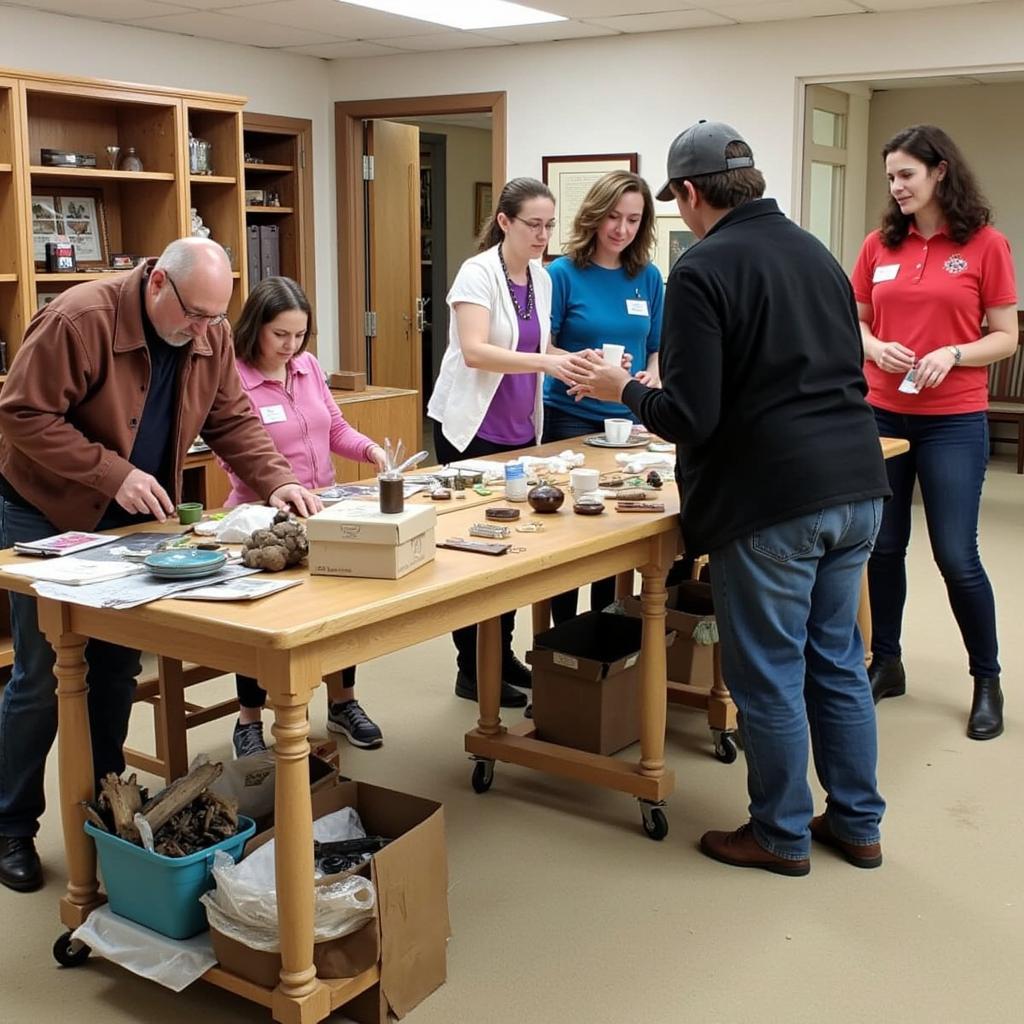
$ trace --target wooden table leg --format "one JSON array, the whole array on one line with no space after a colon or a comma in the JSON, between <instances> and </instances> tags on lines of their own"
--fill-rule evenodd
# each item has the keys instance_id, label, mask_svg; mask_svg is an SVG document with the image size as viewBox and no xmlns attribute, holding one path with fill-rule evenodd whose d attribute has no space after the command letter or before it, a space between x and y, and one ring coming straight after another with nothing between
<instances>
[{"instance_id":1,"label":"wooden table leg","mask_svg":"<svg viewBox=\"0 0 1024 1024\"><path fill-rule=\"evenodd\" d=\"M626 598L633 596L634 574L632 570L615 575L615 598L618 602Z\"/></svg>"},{"instance_id":2,"label":"wooden table leg","mask_svg":"<svg viewBox=\"0 0 1024 1024\"><path fill-rule=\"evenodd\" d=\"M667 713L667 686L665 628L666 587L665 578L674 548L675 539L658 538L651 542L658 556L641 568L642 581L641 598L643 625L641 666L642 670L640 704L641 725L640 742L641 752L639 770L645 776L658 778L665 774L664 748Z\"/></svg>"},{"instance_id":3,"label":"wooden table leg","mask_svg":"<svg viewBox=\"0 0 1024 1024\"><path fill-rule=\"evenodd\" d=\"M551 599L545 599L537 602L532 605L532 620L533 636L535 637L540 633L545 631L551 627Z\"/></svg>"},{"instance_id":4,"label":"wooden table leg","mask_svg":"<svg viewBox=\"0 0 1024 1024\"><path fill-rule=\"evenodd\" d=\"M479 623L477 635L477 676L479 711L478 727L480 732L486 735L496 735L504 731L500 721L500 693L501 689L502 653L501 620L497 617Z\"/></svg>"},{"instance_id":5,"label":"wooden table leg","mask_svg":"<svg viewBox=\"0 0 1024 1024\"><path fill-rule=\"evenodd\" d=\"M91 911L104 902L98 891L95 845L84 832L85 817L81 804L95 798L84 653L86 638L70 632L67 606L41 598L38 602L39 625L56 652L55 674L57 682L60 806L68 874L67 892L60 903L60 918L67 927L74 928L83 923Z\"/></svg>"},{"instance_id":6,"label":"wooden table leg","mask_svg":"<svg viewBox=\"0 0 1024 1024\"><path fill-rule=\"evenodd\" d=\"M317 978L313 960L313 941L314 880L312 814L308 764L309 751L307 710L311 690L320 682L320 674L309 664L296 665L286 652L269 652L260 664L260 683L271 692L270 679L282 682L273 688L276 777L275 788L275 863L281 959L280 981L272 996L272 1017L283 1024L312 1024L330 1014L330 990Z\"/></svg>"},{"instance_id":7,"label":"wooden table leg","mask_svg":"<svg viewBox=\"0 0 1024 1024\"><path fill-rule=\"evenodd\" d=\"M872 658L871 648L872 640L872 626L870 600L868 582L867 567L865 566L862 576L859 606L857 616L857 622L861 633L864 650L865 663L870 665Z\"/></svg>"}]
</instances>

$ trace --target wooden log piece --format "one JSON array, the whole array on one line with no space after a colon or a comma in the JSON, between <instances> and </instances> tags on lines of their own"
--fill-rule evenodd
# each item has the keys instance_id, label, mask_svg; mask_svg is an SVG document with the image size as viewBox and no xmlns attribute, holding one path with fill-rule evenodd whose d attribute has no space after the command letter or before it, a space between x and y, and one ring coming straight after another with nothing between
<instances>
[{"instance_id":1,"label":"wooden log piece","mask_svg":"<svg viewBox=\"0 0 1024 1024\"><path fill-rule=\"evenodd\" d=\"M201 793L219 777L223 769L222 763L217 762L198 766L187 775L176 780L142 807L141 812L146 819L154 835L173 816L191 803Z\"/></svg>"}]
</instances>

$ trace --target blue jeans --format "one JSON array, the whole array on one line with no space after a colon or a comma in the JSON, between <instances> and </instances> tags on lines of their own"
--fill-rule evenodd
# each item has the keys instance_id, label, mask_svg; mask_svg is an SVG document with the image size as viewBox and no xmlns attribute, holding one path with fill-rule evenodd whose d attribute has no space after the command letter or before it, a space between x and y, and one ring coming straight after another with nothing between
<instances>
[{"instance_id":1,"label":"blue jeans","mask_svg":"<svg viewBox=\"0 0 1024 1024\"><path fill-rule=\"evenodd\" d=\"M901 653L901 625L907 593L906 555L911 533L911 505L915 482L919 483L933 556L944 579L951 607L968 653L970 675L985 678L1000 675L994 594L978 552L978 528L981 496L989 452L988 421L985 412L950 415L906 415L874 409L880 435L906 438L910 443L910 452L886 461L893 497L886 505L879 536L868 566L872 615L872 649L875 656L899 657Z\"/></svg>"},{"instance_id":2,"label":"blue jeans","mask_svg":"<svg viewBox=\"0 0 1024 1024\"><path fill-rule=\"evenodd\" d=\"M885 805L876 784L877 746L876 718L865 666L862 641L856 622L862 573L881 521L881 498L829 507L754 531L710 553L709 564L716 616L721 639L723 676L739 711L739 730L745 747L752 828L757 841L770 852L792 860L808 857L813 800L807 780L808 728L817 776L827 794L826 813L834 835L851 844L869 844L879 841L879 827Z\"/></svg>"},{"instance_id":3,"label":"blue jeans","mask_svg":"<svg viewBox=\"0 0 1024 1024\"><path fill-rule=\"evenodd\" d=\"M38 627L36 599L12 593L10 597L14 660L9 681L0 700L0 836L34 836L45 807L44 788L45 763L57 731L56 681L53 672L55 653ZM125 766L122 749L128 725L136 679L141 669L139 652L91 638L85 648L94 773L97 779L109 772L121 773ZM39 513L0 497L0 547L11 547L15 542L39 539L60 532Z\"/></svg>"}]
</instances>

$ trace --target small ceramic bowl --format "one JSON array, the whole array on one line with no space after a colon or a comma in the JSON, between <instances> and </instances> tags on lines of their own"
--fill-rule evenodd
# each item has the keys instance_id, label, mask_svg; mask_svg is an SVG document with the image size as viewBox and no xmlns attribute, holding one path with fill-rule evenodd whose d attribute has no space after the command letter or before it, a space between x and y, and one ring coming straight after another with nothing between
<instances>
[{"instance_id":1,"label":"small ceramic bowl","mask_svg":"<svg viewBox=\"0 0 1024 1024\"><path fill-rule=\"evenodd\" d=\"M592 516L598 515L604 512L605 508L604 502L600 497L587 493L579 496L574 503L573 508L574 514Z\"/></svg>"},{"instance_id":2,"label":"small ceramic bowl","mask_svg":"<svg viewBox=\"0 0 1024 1024\"><path fill-rule=\"evenodd\" d=\"M202 504L197 502L185 502L177 505L177 512L179 523L183 525L192 525L199 522L202 517L204 509Z\"/></svg>"}]
</instances>

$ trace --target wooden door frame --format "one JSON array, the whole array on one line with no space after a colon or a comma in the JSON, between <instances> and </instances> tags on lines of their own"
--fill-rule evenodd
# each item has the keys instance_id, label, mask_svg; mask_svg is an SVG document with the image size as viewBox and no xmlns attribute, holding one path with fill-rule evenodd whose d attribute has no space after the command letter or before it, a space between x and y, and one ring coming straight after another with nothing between
<instances>
[{"instance_id":1,"label":"wooden door frame","mask_svg":"<svg viewBox=\"0 0 1024 1024\"><path fill-rule=\"evenodd\" d=\"M299 237L298 251L301 270L299 282L303 289L315 304L316 293L314 208L313 201L314 190L312 171L313 164L312 143L312 120L243 110L242 121L243 132L247 130L295 137L297 145L295 171L299 186L296 192L296 215Z\"/></svg>"},{"instance_id":2,"label":"wooden door frame","mask_svg":"<svg viewBox=\"0 0 1024 1024\"><path fill-rule=\"evenodd\" d=\"M366 372L363 317L365 305L366 283L364 244L365 230L362 169L363 120L379 118L414 118L419 116L458 113L490 113L492 120L491 171L495 185L506 181L506 127L507 93L496 92L342 101L335 102L335 139L337 206L339 339L338 344L338 369Z\"/></svg>"}]
</instances>

